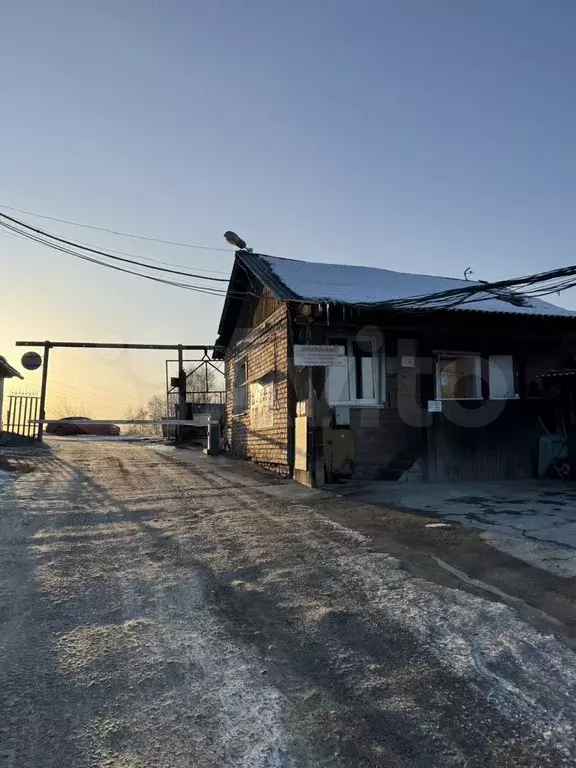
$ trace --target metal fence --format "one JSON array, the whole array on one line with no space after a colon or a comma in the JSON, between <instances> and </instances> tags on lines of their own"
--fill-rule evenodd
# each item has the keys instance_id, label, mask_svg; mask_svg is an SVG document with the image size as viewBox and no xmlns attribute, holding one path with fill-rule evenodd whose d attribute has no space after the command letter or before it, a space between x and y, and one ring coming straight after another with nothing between
<instances>
[{"instance_id":1,"label":"metal fence","mask_svg":"<svg viewBox=\"0 0 576 768\"><path fill-rule=\"evenodd\" d=\"M172 438L178 434L182 439L188 439L201 433L205 437L209 418L221 420L224 414L226 396L224 362L212 360L205 356L199 359L189 359L183 361L186 378L186 418L194 422L192 426L179 428L169 425L162 428L164 437ZM166 411L169 419L179 418L180 384L178 360L166 360Z\"/></svg>"},{"instance_id":2,"label":"metal fence","mask_svg":"<svg viewBox=\"0 0 576 768\"><path fill-rule=\"evenodd\" d=\"M202 414L215 416L223 411L226 397L225 386L224 363L205 358L196 360L184 360L186 376L186 400L188 407L188 413L187 418L196 419ZM178 416L179 388L177 360L166 360L166 386L167 414L170 419Z\"/></svg>"},{"instance_id":3,"label":"metal fence","mask_svg":"<svg viewBox=\"0 0 576 768\"><path fill-rule=\"evenodd\" d=\"M6 414L5 427L5 431L18 434L33 439L39 439L39 424L29 424L30 420L35 420L39 419L40 407L40 397L35 395L23 394L14 394L7 396L8 404Z\"/></svg>"}]
</instances>

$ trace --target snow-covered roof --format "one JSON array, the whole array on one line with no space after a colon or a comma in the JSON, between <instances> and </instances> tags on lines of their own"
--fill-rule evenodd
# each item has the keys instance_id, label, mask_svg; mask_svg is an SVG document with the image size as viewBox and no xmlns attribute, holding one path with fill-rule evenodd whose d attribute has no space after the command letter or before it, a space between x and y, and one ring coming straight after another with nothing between
<instances>
[{"instance_id":1,"label":"snow-covered roof","mask_svg":"<svg viewBox=\"0 0 576 768\"><path fill-rule=\"evenodd\" d=\"M286 301L295 300L370 305L411 298L453 289L470 287L472 281L428 275L406 273L378 268L302 261L244 252L239 259L280 299ZM474 301L458 305L456 309L485 312L545 316L555 316L576 317L576 312L555 305L536 298L526 297L521 306L489 293L475 294ZM423 302L422 307L434 307Z\"/></svg>"}]
</instances>

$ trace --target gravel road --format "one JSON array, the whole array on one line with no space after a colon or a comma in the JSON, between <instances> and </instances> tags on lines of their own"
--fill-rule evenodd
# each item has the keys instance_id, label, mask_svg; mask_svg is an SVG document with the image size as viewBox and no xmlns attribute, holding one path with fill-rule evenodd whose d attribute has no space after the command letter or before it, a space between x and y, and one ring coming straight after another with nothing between
<instances>
[{"instance_id":1,"label":"gravel road","mask_svg":"<svg viewBox=\"0 0 576 768\"><path fill-rule=\"evenodd\" d=\"M0 768L171 768L400 767L429 768L540 768L576 765L576 653L560 639L538 630L510 606L416 575L380 544L332 520L327 506L271 497L233 471L214 468L208 463L186 464L144 445L107 441L59 440L0 485Z\"/></svg>"}]
</instances>

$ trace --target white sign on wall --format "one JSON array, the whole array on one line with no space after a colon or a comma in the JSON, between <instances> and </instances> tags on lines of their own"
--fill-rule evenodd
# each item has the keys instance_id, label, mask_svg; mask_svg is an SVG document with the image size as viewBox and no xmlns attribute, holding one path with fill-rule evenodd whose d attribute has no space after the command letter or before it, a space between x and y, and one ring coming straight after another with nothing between
<instances>
[{"instance_id":1,"label":"white sign on wall","mask_svg":"<svg viewBox=\"0 0 576 768\"><path fill-rule=\"evenodd\" d=\"M336 345L326 345L294 344L294 364L299 367L321 366L322 367L346 367L347 361L344 346Z\"/></svg>"},{"instance_id":2,"label":"white sign on wall","mask_svg":"<svg viewBox=\"0 0 576 768\"><path fill-rule=\"evenodd\" d=\"M433 413L441 413L442 411L442 400L431 400L429 401L428 402L428 412Z\"/></svg>"}]
</instances>

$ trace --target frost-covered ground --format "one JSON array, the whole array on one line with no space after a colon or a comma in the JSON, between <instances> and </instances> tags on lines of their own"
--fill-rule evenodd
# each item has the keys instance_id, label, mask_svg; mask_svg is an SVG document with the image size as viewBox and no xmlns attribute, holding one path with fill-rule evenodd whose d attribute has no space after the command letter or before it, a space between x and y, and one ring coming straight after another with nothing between
<instances>
[{"instance_id":1,"label":"frost-covered ground","mask_svg":"<svg viewBox=\"0 0 576 768\"><path fill-rule=\"evenodd\" d=\"M573 482L541 480L534 481L427 483L368 483L355 494L355 498L411 510L418 510L452 524L458 524L484 532L481 537L492 546L532 565L559 576L576 578L576 487Z\"/></svg>"},{"instance_id":2,"label":"frost-covered ground","mask_svg":"<svg viewBox=\"0 0 576 768\"><path fill-rule=\"evenodd\" d=\"M538 630L506 605L413 573L402 562L362 534L331 520L328 508L266 495L223 464L184 465L141 444L60 440L35 471L20 475L0 495L0 592L6 599L0 622L0 739L3 759L33 768L59 766L280 768L286 766L457 768L538 768L575 765L576 654L548 630Z\"/></svg>"}]
</instances>

